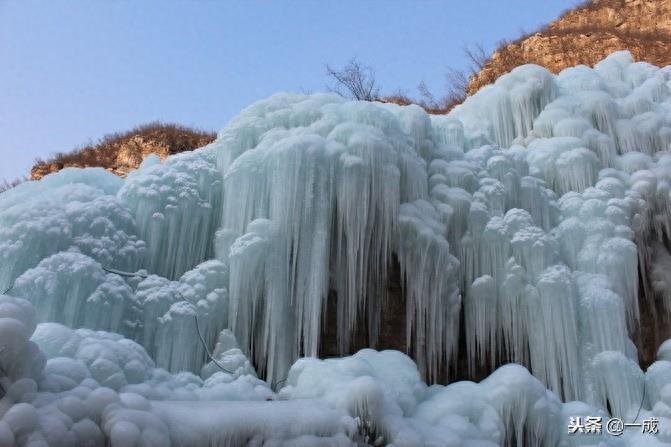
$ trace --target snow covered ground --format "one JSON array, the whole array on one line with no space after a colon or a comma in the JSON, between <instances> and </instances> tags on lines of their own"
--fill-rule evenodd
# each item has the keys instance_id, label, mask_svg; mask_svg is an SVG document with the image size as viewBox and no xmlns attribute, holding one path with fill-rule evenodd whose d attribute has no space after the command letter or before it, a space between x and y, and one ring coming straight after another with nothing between
<instances>
[{"instance_id":1,"label":"snow covered ground","mask_svg":"<svg viewBox=\"0 0 671 447\"><path fill-rule=\"evenodd\" d=\"M650 446L671 444L671 340L660 346L656 362L644 371L639 368L639 345L642 315L663 326L671 317L671 70L631 61L630 54L620 51L592 68L578 66L554 75L537 66L519 66L445 116L428 116L420 107L348 101L333 95L279 94L244 109L208 147L161 161L151 156L124 181L100 169L68 169L0 194L0 333L0 446L238 446L242 445L545 446ZM406 302L406 354L367 349L350 356L355 328L364 320L371 343L378 339L391 263L398 261ZM571 417L618 417L628 422L659 418L658 435L631 428L620 435L567 433ZM333 300L340 358L317 360L328 298ZM432 385L463 360L466 371L496 370L484 381ZM465 334L465 352L458 352L460 332Z\"/></svg>"}]
</instances>

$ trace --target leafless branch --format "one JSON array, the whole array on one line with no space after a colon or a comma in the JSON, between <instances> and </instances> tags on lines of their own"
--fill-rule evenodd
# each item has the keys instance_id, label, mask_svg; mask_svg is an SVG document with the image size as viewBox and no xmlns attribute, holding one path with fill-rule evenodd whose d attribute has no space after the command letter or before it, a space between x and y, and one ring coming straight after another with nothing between
<instances>
[{"instance_id":1,"label":"leafless branch","mask_svg":"<svg viewBox=\"0 0 671 447\"><path fill-rule=\"evenodd\" d=\"M373 101L379 99L379 87L376 82L374 70L370 67L362 65L356 58L353 58L340 70L334 68L329 65L326 66L326 74L331 78L334 84L330 89L342 96L360 100Z\"/></svg>"},{"instance_id":2,"label":"leafless branch","mask_svg":"<svg viewBox=\"0 0 671 447\"><path fill-rule=\"evenodd\" d=\"M464 52L468 59L472 65L472 71L478 71L482 69L488 58L487 53L481 44L476 44L472 47L465 47Z\"/></svg>"},{"instance_id":3,"label":"leafless branch","mask_svg":"<svg viewBox=\"0 0 671 447\"><path fill-rule=\"evenodd\" d=\"M429 89L425 82L421 81L417 88L420 94L421 100L421 105L426 108L434 108L434 109L439 107L438 102L433 94Z\"/></svg>"},{"instance_id":4,"label":"leafless branch","mask_svg":"<svg viewBox=\"0 0 671 447\"><path fill-rule=\"evenodd\" d=\"M463 102L467 95L469 80L470 75L466 71L449 68L446 74L447 89L448 91L447 95L453 102Z\"/></svg>"}]
</instances>

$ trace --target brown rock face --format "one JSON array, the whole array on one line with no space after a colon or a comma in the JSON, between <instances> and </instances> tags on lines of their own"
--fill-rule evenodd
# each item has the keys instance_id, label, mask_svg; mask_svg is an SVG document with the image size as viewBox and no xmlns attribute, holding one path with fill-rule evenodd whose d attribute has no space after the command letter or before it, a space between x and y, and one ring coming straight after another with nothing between
<instances>
[{"instance_id":1,"label":"brown rock face","mask_svg":"<svg viewBox=\"0 0 671 447\"><path fill-rule=\"evenodd\" d=\"M164 160L168 155L199 148L210 143L217 137L214 133L196 130L181 126L170 124L154 123L142 126L127 132L108 135L96 144L90 145L66 154L58 154L51 160L37 162L31 170L31 180L38 180L46 175L60 170L66 167L101 167L122 177L138 167L143 160L150 154L154 154Z\"/></svg>"},{"instance_id":2,"label":"brown rock face","mask_svg":"<svg viewBox=\"0 0 671 447\"><path fill-rule=\"evenodd\" d=\"M502 46L492 54L491 58L485 62L480 72L470 77L467 94L472 95L483 86L494 82L498 77L519 65L531 63L543 66L555 73L565 68L581 64L593 65L611 53L618 50L629 50L636 60L645 61L661 66L671 65L671 0L593 0L565 13L559 18L537 32Z\"/></svg>"}]
</instances>

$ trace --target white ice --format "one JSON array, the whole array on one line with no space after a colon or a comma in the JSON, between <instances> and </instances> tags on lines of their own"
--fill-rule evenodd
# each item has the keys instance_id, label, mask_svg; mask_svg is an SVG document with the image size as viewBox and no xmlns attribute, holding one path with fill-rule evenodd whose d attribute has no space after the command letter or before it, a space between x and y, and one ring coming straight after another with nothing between
<instances>
[{"instance_id":1,"label":"white ice","mask_svg":"<svg viewBox=\"0 0 671 447\"><path fill-rule=\"evenodd\" d=\"M246 108L207 147L161 161L151 156L124 181L100 169L68 169L0 194L0 446L91 446L284 445L581 445L582 441L612 445L652 445L653 438L629 431L624 437L568 437L565 427L570 416L659 417L661 430L653 442L671 444L671 350L668 341L659 348L658 360L643 372L638 357L658 347L640 344L643 318L662 324L671 320L671 196L671 70L633 62L627 52L618 52L593 67L573 67L554 75L537 66L520 66L467 100L447 116L428 116L420 107L348 101L334 95L279 94ZM394 298L387 286L394 279L403 286L405 353L367 349L348 357L362 332L371 347L384 346L381 316ZM339 358L317 360L326 330L335 335ZM484 381L437 384L458 373L473 377L492 372Z\"/></svg>"}]
</instances>

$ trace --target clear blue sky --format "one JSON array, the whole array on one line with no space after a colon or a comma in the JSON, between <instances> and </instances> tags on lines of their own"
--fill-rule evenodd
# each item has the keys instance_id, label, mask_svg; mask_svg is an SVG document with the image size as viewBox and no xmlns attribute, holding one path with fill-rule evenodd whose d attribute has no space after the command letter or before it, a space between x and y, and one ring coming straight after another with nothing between
<instances>
[{"instance_id":1,"label":"clear blue sky","mask_svg":"<svg viewBox=\"0 0 671 447\"><path fill-rule=\"evenodd\" d=\"M327 84L324 65L343 66L352 56L373 67L385 93L402 89L413 96L421 80L438 93L443 91L446 68L460 69L468 65L462 48L479 43L490 51L500 39L517 37L522 29L531 31L575 3L567 0L519 0L367 1L363 0L299 1L43 0L0 0L0 180L26 175L34 159L58 151L66 151L117 130L124 130L152 120L175 122L210 130L220 130L242 107L279 91L321 91Z\"/></svg>"}]
</instances>

